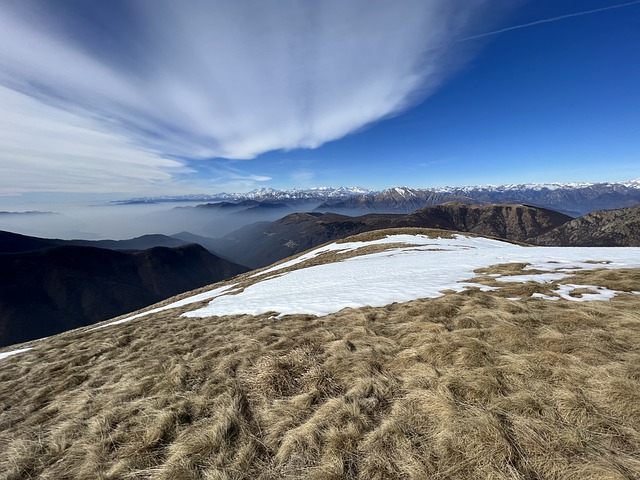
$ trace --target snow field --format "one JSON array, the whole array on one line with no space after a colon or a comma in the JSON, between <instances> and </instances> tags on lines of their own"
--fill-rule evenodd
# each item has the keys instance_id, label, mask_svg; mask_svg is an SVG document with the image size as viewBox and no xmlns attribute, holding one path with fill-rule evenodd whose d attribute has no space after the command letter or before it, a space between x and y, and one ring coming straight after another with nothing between
<instances>
[{"instance_id":1,"label":"snow field","mask_svg":"<svg viewBox=\"0 0 640 480\"><path fill-rule=\"evenodd\" d=\"M389 243L407 243L406 247L349 258L343 261L304 268L284 273L277 277L263 280L234 295L220 294L205 307L182 314L186 317L200 317L277 312L278 316L297 314L327 315L348 307L382 306L395 302L404 302L421 298L433 298L441 296L445 290L459 291L464 288L475 287L487 290L492 288L484 285L460 282L475 276L474 270L502 263L531 263L527 268L552 272L548 274L501 277L508 281L529 281L548 282L566 277L571 270L605 268L640 268L640 248L630 247L524 247L488 238L457 235L452 239L433 239L420 235L390 235L383 239L370 242L356 242L328 245L261 273L271 272L301 263L326 251L347 251L370 245ZM592 298L584 295L584 299L605 299L600 290ZM561 293L569 297L568 292L562 289Z\"/></svg>"}]
</instances>

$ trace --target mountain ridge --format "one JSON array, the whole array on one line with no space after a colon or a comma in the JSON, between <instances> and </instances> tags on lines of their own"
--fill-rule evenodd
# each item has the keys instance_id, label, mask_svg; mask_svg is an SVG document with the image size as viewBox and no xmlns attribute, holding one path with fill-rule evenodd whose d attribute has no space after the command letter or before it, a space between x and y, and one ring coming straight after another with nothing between
<instances>
[{"instance_id":1,"label":"mountain ridge","mask_svg":"<svg viewBox=\"0 0 640 480\"><path fill-rule=\"evenodd\" d=\"M318 209L324 211L333 211L355 209L364 209L371 213L406 213L425 206L454 201L483 204L492 203L523 203L552 209L576 216L595 210L627 207L640 204L640 179L626 181L612 182L523 183L519 184L429 187L423 188L393 187L383 190L372 190L360 187L321 187L302 189L277 190L270 187L264 187L245 193L194 194L177 196L141 197L115 202L113 204L170 202L189 201L225 201L240 202L244 200L271 201L292 201L323 202Z\"/></svg>"},{"instance_id":2,"label":"mountain ridge","mask_svg":"<svg viewBox=\"0 0 640 480\"><path fill-rule=\"evenodd\" d=\"M631 247L640 246L640 206L619 209L594 211L564 224L544 234L530 239L531 243L542 245L569 246L626 246Z\"/></svg>"},{"instance_id":3,"label":"mountain ridge","mask_svg":"<svg viewBox=\"0 0 640 480\"><path fill-rule=\"evenodd\" d=\"M407 214L388 214L372 213L354 217L333 213L309 212L292 214L274 222L268 223L261 222L244 227L212 242L213 248L227 259L255 268L265 266L281 259L329 241L364 232L389 228L415 227L426 228L436 228L464 232L479 233L517 241L524 241L528 238L542 234L570 220L569 216L547 209L522 205L472 205L452 202L446 204L426 207Z\"/></svg>"}]
</instances>

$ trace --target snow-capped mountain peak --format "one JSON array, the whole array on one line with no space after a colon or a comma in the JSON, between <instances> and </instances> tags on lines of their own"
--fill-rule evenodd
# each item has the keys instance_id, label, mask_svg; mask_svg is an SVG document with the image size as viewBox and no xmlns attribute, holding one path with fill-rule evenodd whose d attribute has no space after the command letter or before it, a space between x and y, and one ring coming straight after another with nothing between
<instances>
[{"instance_id":1,"label":"snow-capped mountain peak","mask_svg":"<svg viewBox=\"0 0 640 480\"><path fill-rule=\"evenodd\" d=\"M426 188L411 188L404 186L399 186L380 191L359 187L331 187L325 186L279 190L268 186L259 188L247 193L192 194L177 196L141 197L113 203L204 202L228 201L235 202L246 200L274 202L324 202L321 206L323 210L348 209L366 209L379 212L411 211L429 205L434 205L452 201L461 201L469 203L518 203L529 204L567 212L573 215L587 213L594 210L620 208L640 204L640 179L621 182L567 182L531 183L492 185L430 187Z\"/></svg>"}]
</instances>

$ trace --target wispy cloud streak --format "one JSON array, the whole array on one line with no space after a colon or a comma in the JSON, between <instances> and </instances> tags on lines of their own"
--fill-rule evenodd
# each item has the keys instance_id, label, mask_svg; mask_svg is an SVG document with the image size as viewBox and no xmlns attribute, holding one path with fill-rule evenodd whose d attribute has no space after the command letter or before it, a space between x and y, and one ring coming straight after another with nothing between
<instances>
[{"instance_id":1,"label":"wispy cloud streak","mask_svg":"<svg viewBox=\"0 0 640 480\"><path fill-rule=\"evenodd\" d=\"M17 194L37 191L104 193L123 191L136 192L171 180L173 174L184 173L188 170L182 163L162 157L159 153L137 147L129 138L119 133L106 131L100 121L66 111L44 104L33 98L0 85L0 103L2 110L0 117L0 163L1 169L0 190L5 194Z\"/></svg>"},{"instance_id":2,"label":"wispy cloud streak","mask_svg":"<svg viewBox=\"0 0 640 480\"><path fill-rule=\"evenodd\" d=\"M15 171L14 189L21 189L19 159L27 157L43 166L43 182L31 182L32 189L46 190L45 171L64 172L60 157L78 158L75 171L81 181L81 171L94 176L100 162L120 162L132 176L122 184L135 185L134 177L162 182L180 163L176 158L203 159L215 158L248 159L275 149L315 148L406 109L434 91L449 73L454 62L450 46L483 16L485 0L406 0L399 2L382 0L262 2L140 0L100 2L5 0L0 15L0 85L4 86L2 102L14 92L13 110L3 113L5 125L18 125L26 117L51 119L55 115L72 127L65 130L66 139L75 135L84 144L78 122L86 122L85 130L103 133L104 155L96 156L55 141L52 135L40 137L40 151L26 153L4 132L0 137L0 161ZM73 182L51 177L49 184L70 189ZM20 138L33 145L34 129L25 128ZM149 168L148 173L134 170L143 164ZM3 180L0 189L8 189L8 181ZM115 157L109 148L120 151ZM264 177L251 176L256 182Z\"/></svg>"}]
</instances>

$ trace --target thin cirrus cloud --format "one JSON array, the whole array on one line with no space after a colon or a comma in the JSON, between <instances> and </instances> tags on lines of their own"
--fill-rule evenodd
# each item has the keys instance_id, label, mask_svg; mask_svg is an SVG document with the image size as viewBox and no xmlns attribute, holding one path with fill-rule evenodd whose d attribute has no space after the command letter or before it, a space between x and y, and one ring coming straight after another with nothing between
<instances>
[{"instance_id":1,"label":"thin cirrus cloud","mask_svg":"<svg viewBox=\"0 0 640 480\"><path fill-rule=\"evenodd\" d=\"M101 2L5 0L0 15L0 102L3 112L0 139L1 192L50 191L119 191L159 185L190 174L186 164L218 158L249 159L276 149L315 148L404 110L434 91L455 65L455 52L449 48L483 18L488 2L481 0L357 0L297 1L287 2L138 0ZM269 179L261 175L245 174L249 183Z\"/></svg>"},{"instance_id":2,"label":"thin cirrus cloud","mask_svg":"<svg viewBox=\"0 0 640 480\"><path fill-rule=\"evenodd\" d=\"M0 86L0 103L2 110L0 117L0 164L2 168L1 190L3 194L16 194L41 191L66 192L109 193L115 191L136 191L137 188L170 181L173 175L188 170L179 162L165 158L152 151L138 148L126 137L116 132L107 132L99 121L50 106L19 92Z\"/></svg>"}]
</instances>

